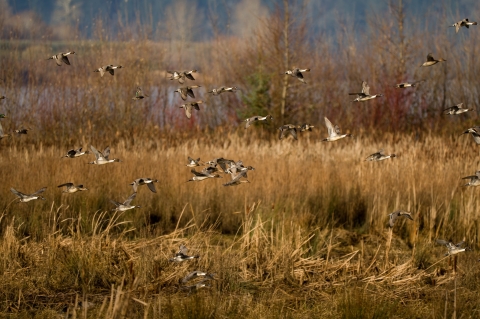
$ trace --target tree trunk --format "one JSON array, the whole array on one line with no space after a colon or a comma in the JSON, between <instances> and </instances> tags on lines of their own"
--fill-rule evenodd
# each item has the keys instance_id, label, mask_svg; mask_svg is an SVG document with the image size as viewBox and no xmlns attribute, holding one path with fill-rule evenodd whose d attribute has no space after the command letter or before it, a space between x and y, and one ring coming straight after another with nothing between
<instances>
[{"instance_id":1,"label":"tree trunk","mask_svg":"<svg viewBox=\"0 0 480 319\"><path fill-rule=\"evenodd\" d=\"M289 36L288 38L290 20L289 17L289 7L288 0L284 0L284 28L283 32L284 38L284 69L285 71L289 69L290 60L289 51ZM282 126L284 124L286 100L288 84L288 79L289 75L285 74L284 76L283 83L281 100L280 117Z\"/></svg>"}]
</instances>

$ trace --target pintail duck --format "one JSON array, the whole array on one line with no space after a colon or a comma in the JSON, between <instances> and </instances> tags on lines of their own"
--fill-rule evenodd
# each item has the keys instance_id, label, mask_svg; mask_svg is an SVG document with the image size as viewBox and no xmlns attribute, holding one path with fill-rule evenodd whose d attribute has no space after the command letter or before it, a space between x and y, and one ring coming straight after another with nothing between
<instances>
[{"instance_id":1,"label":"pintail duck","mask_svg":"<svg viewBox=\"0 0 480 319\"><path fill-rule=\"evenodd\" d=\"M470 22L468 18L466 18L462 20L457 22L450 26L451 27L455 27L456 29L456 33L458 33L461 27L466 27L468 29L470 25L477 25L477 22Z\"/></svg>"},{"instance_id":2,"label":"pintail duck","mask_svg":"<svg viewBox=\"0 0 480 319\"><path fill-rule=\"evenodd\" d=\"M132 100L136 100L145 99L143 98L148 97L148 95L144 94L141 88L141 87L138 86L136 90L135 97L132 98Z\"/></svg>"},{"instance_id":3,"label":"pintail duck","mask_svg":"<svg viewBox=\"0 0 480 319\"><path fill-rule=\"evenodd\" d=\"M215 280L214 275L214 274L209 273L202 271L195 271L191 272L187 275L181 280L181 283L186 283L191 280L202 277L206 280Z\"/></svg>"},{"instance_id":4,"label":"pintail duck","mask_svg":"<svg viewBox=\"0 0 480 319\"><path fill-rule=\"evenodd\" d=\"M196 86L188 86L179 88L176 90L174 91L180 93L182 99L185 100L187 99L187 96L189 96L193 98L195 98L195 96L192 89L202 87L200 86L194 85Z\"/></svg>"},{"instance_id":5,"label":"pintail duck","mask_svg":"<svg viewBox=\"0 0 480 319\"><path fill-rule=\"evenodd\" d=\"M220 170L215 166L210 165L202 169L201 173L205 174L210 175L220 172ZM218 177L220 177L219 175Z\"/></svg>"},{"instance_id":6,"label":"pintail duck","mask_svg":"<svg viewBox=\"0 0 480 319\"><path fill-rule=\"evenodd\" d=\"M389 223L390 227L394 227L394 225L397 219L401 217L405 217L411 220L413 220L413 219L410 212L399 210L389 214Z\"/></svg>"},{"instance_id":7,"label":"pintail duck","mask_svg":"<svg viewBox=\"0 0 480 319\"><path fill-rule=\"evenodd\" d=\"M179 247L179 251L177 252L173 258L169 259L169 261L179 263L188 260L194 259L198 259L199 257L199 255L189 256L187 255L188 249L184 244L181 244Z\"/></svg>"},{"instance_id":8,"label":"pintail duck","mask_svg":"<svg viewBox=\"0 0 480 319\"><path fill-rule=\"evenodd\" d=\"M268 119L273 120L273 117L270 115L268 115L263 117L261 116L255 116L245 119L244 122L246 122L245 125L245 129L246 129L255 122L259 121L263 121Z\"/></svg>"},{"instance_id":9,"label":"pintail duck","mask_svg":"<svg viewBox=\"0 0 480 319\"><path fill-rule=\"evenodd\" d=\"M385 155L383 150L379 150L379 151L373 154L372 154L365 159L365 161L380 161L396 157L396 155L394 154L389 155Z\"/></svg>"},{"instance_id":10,"label":"pintail duck","mask_svg":"<svg viewBox=\"0 0 480 319\"><path fill-rule=\"evenodd\" d=\"M188 158L189 163L185 165L188 167L194 167L203 165L204 164L200 164L200 158L196 159L196 160L192 158L189 155Z\"/></svg>"},{"instance_id":11,"label":"pintail duck","mask_svg":"<svg viewBox=\"0 0 480 319\"><path fill-rule=\"evenodd\" d=\"M296 141L297 139L297 126L290 124L285 124L279 128L279 139L282 140L286 134L291 134Z\"/></svg>"},{"instance_id":12,"label":"pintail duck","mask_svg":"<svg viewBox=\"0 0 480 319\"><path fill-rule=\"evenodd\" d=\"M202 288L210 288L211 286L208 280L203 280L193 285L187 286L181 286L181 289L189 292L189 294L198 290Z\"/></svg>"},{"instance_id":13,"label":"pintail duck","mask_svg":"<svg viewBox=\"0 0 480 319\"><path fill-rule=\"evenodd\" d=\"M300 132L311 131L313 130L311 129L315 127L314 126L306 123L305 123L299 127L300 131Z\"/></svg>"},{"instance_id":14,"label":"pintail duck","mask_svg":"<svg viewBox=\"0 0 480 319\"><path fill-rule=\"evenodd\" d=\"M463 186L479 186L480 184L480 171L476 171L475 174L475 175L463 177L462 179L469 179L470 181L466 184Z\"/></svg>"},{"instance_id":15,"label":"pintail duck","mask_svg":"<svg viewBox=\"0 0 480 319\"><path fill-rule=\"evenodd\" d=\"M7 134L4 134L4 131L2 126L0 122L0 140L5 137L9 137L11 135Z\"/></svg>"},{"instance_id":16,"label":"pintail duck","mask_svg":"<svg viewBox=\"0 0 480 319\"><path fill-rule=\"evenodd\" d=\"M370 95L369 90L370 88L365 80L362 83L362 92L360 93L349 93L349 95L357 95L357 98L352 101L353 102L359 102L368 101L368 100L383 96L382 94Z\"/></svg>"},{"instance_id":17,"label":"pintail duck","mask_svg":"<svg viewBox=\"0 0 480 319\"><path fill-rule=\"evenodd\" d=\"M453 106L445 109L444 112L444 114L452 115L456 115L467 112L471 111L475 111L474 110L473 108L462 108L463 104L464 103L460 103L458 104Z\"/></svg>"},{"instance_id":18,"label":"pintail duck","mask_svg":"<svg viewBox=\"0 0 480 319\"><path fill-rule=\"evenodd\" d=\"M208 178L221 178L221 176L217 174L213 174L209 173L206 171L198 172L194 169L191 170L191 171L195 176L191 177L193 178L189 180L186 182L197 181L202 181Z\"/></svg>"},{"instance_id":19,"label":"pintail duck","mask_svg":"<svg viewBox=\"0 0 480 319\"><path fill-rule=\"evenodd\" d=\"M425 82L425 80L418 80L420 81L408 82L400 83L395 85L396 88L403 88L412 87L416 87L416 84L423 82Z\"/></svg>"},{"instance_id":20,"label":"pintail duck","mask_svg":"<svg viewBox=\"0 0 480 319\"><path fill-rule=\"evenodd\" d=\"M65 183L58 186L57 186L58 188L65 187L67 188L64 191L63 189L63 193L74 193L80 191L84 191L89 190L82 185L83 184L77 185L76 186L72 183Z\"/></svg>"},{"instance_id":21,"label":"pintail duck","mask_svg":"<svg viewBox=\"0 0 480 319\"><path fill-rule=\"evenodd\" d=\"M13 194L20 198L20 202L28 202L33 200L40 199L45 200L45 198L39 194L43 193L46 189L48 187L44 187L31 194L25 194L16 190L13 188L10 189Z\"/></svg>"},{"instance_id":22,"label":"pintail duck","mask_svg":"<svg viewBox=\"0 0 480 319\"><path fill-rule=\"evenodd\" d=\"M467 130L463 132L460 136L466 134L470 133L471 134L473 138L476 143L476 144L480 144L480 126L476 126L474 127L468 128Z\"/></svg>"},{"instance_id":23,"label":"pintail duck","mask_svg":"<svg viewBox=\"0 0 480 319\"><path fill-rule=\"evenodd\" d=\"M420 66L425 67L431 66L438 63L439 62L445 62L446 60L442 58L436 59L433 58L432 53L429 53L427 56L427 61L425 62Z\"/></svg>"},{"instance_id":24,"label":"pintail duck","mask_svg":"<svg viewBox=\"0 0 480 319\"><path fill-rule=\"evenodd\" d=\"M138 208L140 208L140 206L130 205L131 201L136 198L137 193L136 192L132 194L122 203L113 200L109 200L117 207L111 210L114 211L120 211L122 212L127 211L131 209Z\"/></svg>"},{"instance_id":25,"label":"pintail duck","mask_svg":"<svg viewBox=\"0 0 480 319\"><path fill-rule=\"evenodd\" d=\"M52 59L56 62L57 66L61 66L62 64L62 62L68 65L70 65L69 58L68 60L68 55L75 54L75 52L73 51L69 51L71 52L59 53L56 55L54 55L47 59L48 60Z\"/></svg>"},{"instance_id":26,"label":"pintail duck","mask_svg":"<svg viewBox=\"0 0 480 319\"><path fill-rule=\"evenodd\" d=\"M95 70L94 72L100 72L101 78L106 73L104 72L109 72L113 77L114 73L114 70L117 69L123 68L124 67L120 65L118 66L111 65L108 65L101 67Z\"/></svg>"},{"instance_id":27,"label":"pintail duck","mask_svg":"<svg viewBox=\"0 0 480 319\"><path fill-rule=\"evenodd\" d=\"M219 165L224 173L228 173L228 167L236 162L230 159L226 159L222 157L220 157L206 163L210 167L216 168L217 166L218 165Z\"/></svg>"},{"instance_id":28,"label":"pintail duck","mask_svg":"<svg viewBox=\"0 0 480 319\"><path fill-rule=\"evenodd\" d=\"M151 192L156 193L156 189L154 184L152 183L160 182L156 179L154 180L150 178L140 178L135 180L129 185L132 185L133 189L136 194L139 185L147 185Z\"/></svg>"},{"instance_id":29,"label":"pintail duck","mask_svg":"<svg viewBox=\"0 0 480 319\"><path fill-rule=\"evenodd\" d=\"M349 134L341 134L341 131L338 125L334 125L330 122L328 118L324 117L325 123L327 127L328 133L328 137L322 140L322 141L326 141L331 142L347 137L351 137L353 135Z\"/></svg>"},{"instance_id":30,"label":"pintail duck","mask_svg":"<svg viewBox=\"0 0 480 319\"><path fill-rule=\"evenodd\" d=\"M220 95L222 93L227 92L231 92L235 93L238 89L237 87L225 87L223 86L219 88L215 88L210 91L207 92L210 93L213 95Z\"/></svg>"},{"instance_id":31,"label":"pintail duck","mask_svg":"<svg viewBox=\"0 0 480 319\"><path fill-rule=\"evenodd\" d=\"M291 70L287 70L285 73L285 74L290 75L297 78L300 81L305 84L306 84L306 81L304 79L302 72L309 72L310 70L309 68L305 69L302 69L296 68L295 67Z\"/></svg>"},{"instance_id":32,"label":"pintail duck","mask_svg":"<svg viewBox=\"0 0 480 319\"><path fill-rule=\"evenodd\" d=\"M453 242L446 241L442 239L437 239L436 242L441 245L445 245L447 247L448 251L445 255L445 256L454 255L465 251L469 249L460 247L466 242L462 241L456 244L452 243Z\"/></svg>"},{"instance_id":33,"label":"pintail duck","mask_svg":"<svg viewBox=\"0 0 480 319\"><path fill-rule=\"evenodd\" d=\"M18 135L24 134L26 135L29 129L23 128L15 130L14 129L14 133L16 133Z\"/></svg>"},{"instance_id":34,"label":"pintail duck","mask_svg":"<svg viewBox=\"0 0 480 319\"><path fill-rule=\"evenodd\" d=\"M248 170L255 170L255 168L251 166L244 166L242 161L240 160L235 163L230 163L230 167L226 170L226 173L231 174L232 174L232 178L237 175L237 173L245 172L245 173L244 177L247 178L247 174Z\"/></svg>"},{"instance_id":35,"label":"pintail duck","mask_svg":"<svg viewBox=\"0 0 480 319\"><path fill-rule=\"evenodd\" d=\"M96 158L96 160L92 162L87 163L89 164L93 164L100 165L117 162L121 162L121 160L116 158L111 160L109 158L110 153L110 149L108 145L103 152L103 153L100 152L91 145L90 147Z\"/></svg>"},{"instance_id":36,"label":"pintail duck","mask_svg":"<svg viewBox=\"0 0 480 319\"><path fill-rule=\"evenodd\" d=\"M80 149L72 149L68 151L66 155L62 156L62 158L66 158L64 157L70 158L74 158L79 157L83 155L88 154L91 152L87 150L83 152L82 153L82 148L78 148Z\"/></svg>"},{"instance_id":37,"label":"pintail duck","mask_svg":"<svg viewBox=\"0 0 480 319\"><path fill-rule=\"evenodd\" d=\"M200 110L199 104L201 104L204 102L200 100L200 101L193 102L184 104L179 107L180 108L184 108L186 117L189 119L191 118L192 113L192 109Z\"/></svg>"},{"instance_id":38,"label":"pintail duck","mask_svg":"<svg viewBox=\"0 0 480 319\"><path fill-rule=\"evenodd\" d=\"M185 82L185 79L194 80L196 80L195 79L192 74L197 72L197 70L192 70L188 71L167 71L167 73L171 74L170 78L168 79L173 80L177 79L179 83L182 84Z\"/></svg>"},{"instance_id":39,"label":"pintail duck","mask_svg":"<svg viewBox=\"0 0 480 319\"><path fill-rule=\"evenodd\" d=\"M242 180L242 178L246 178L247 172L247 170L243 170L245 171L241 171L237 174L236 175L232 173L231 176L232 176L232 180L222 185L225 186L235 186L239 185L243 183L250 183L250 181L246 180Z\"/></svg>"}]
</instances>

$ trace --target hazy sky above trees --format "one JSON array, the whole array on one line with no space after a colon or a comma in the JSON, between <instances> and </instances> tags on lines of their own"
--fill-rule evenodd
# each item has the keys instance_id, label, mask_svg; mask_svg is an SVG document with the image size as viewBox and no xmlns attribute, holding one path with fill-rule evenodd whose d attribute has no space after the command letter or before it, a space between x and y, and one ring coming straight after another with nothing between
<instances>
[{"instance_id":1,"label":"hazy sky above trees","mask_svg":"<svg viewBox=\"0 0 480 319\"><path fill-rule=\"evenodd\" d=\"M95 37L95 32L101 20L101 31L113 38L124 32L139 32L153 40L159 40L167 38L200 41L220 35L247 36L265 16L272 14L283 7L283 0L100 0L0 0L0 25L8 30L21 30L25 37L32 36L32 30L23 30L35 25L39 31L43 28L48 29L48 36L53 39L70 39L73 33L85 38ZM366 0L362 1L340 0L289 0L292 10L305 10L311 34L331 34L336 32L340 27L350 29L355 32L361 31L368 27L367 20L373 16L385 14L390 0ZM473 20L480 20L472 15L479 11L480 3L475 0L432 1L428 0L402 0L407 12L420 26L428 16L442 14L447 20L443 23L447 26L468 16ZM7 36L4 29L3 38ZM393 0L394 4L400 0Z\"/></svg>"}]
</instances>

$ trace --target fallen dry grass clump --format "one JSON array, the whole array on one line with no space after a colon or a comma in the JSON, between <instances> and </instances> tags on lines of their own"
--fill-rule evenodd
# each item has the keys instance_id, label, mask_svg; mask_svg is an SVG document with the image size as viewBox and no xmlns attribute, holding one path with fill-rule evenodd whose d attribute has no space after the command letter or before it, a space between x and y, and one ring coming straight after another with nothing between
<instances>
[{"instance_id":1,"label":"fallen dry grass clump","mask_svg":"<svg viewBox=\"0 0 480 319\"><path fill-rule=\"evenodd\" d=\"M326 318L398 317L403 318L452 315L475 314L478 307L476 295L479 277L475 250L478 246L478 201L475 188L464 188L460 178L475 172L477 161L473 142L469 139L447 139L433 135L384 135L381 142L360 132L352 139L330 144L319 142L325 133L322 129L301 135L298 141L257 138L257 127L247 133L230 131L204 132L200 140L177 140L167 144L155 139L131 145L121 142L112 146L112 155L124 161L104 166L87 165L93 155L72 159L60 158L66 150L55 147L12 146L4 149L0 157L5 182L1 187L0 295L0 310L18 318L31 317L47 318L67 313L90 318L121 318L249 317L273 318L281 316L302 317L320 314ZM256 168L248 176L251 183L233 187L221 186L228 178L186 183L191 176L186 160L188 156L209 160L218 157L240 159ZM130 183L137 177L159 178L156 194L141 186L134 204L142 207L125 213L113 212L109 199L123 200L133 192ZM191 293L182 289L179 280L192 270L202 270L216 274L211 287ZM434 244L437 237L455 241L465 240L472 251L460 254L454 267L452 257L444 257L445 247ZM47 185L46 200L26 203L12 202L15 196L9 192L10 186L28 192ZM177 264L168 261L182 243L201 258ZM394 159L376 163L364 162L365 157L381 148L398 155ZM74 194L63 194L56 186L68 181L84 184L90 190ZM399 219L393 229L388 227L388 214L398 209L411 211L414 221ZM91 307L73 307L81 301L95 304Z\"/></svg>"}]
</instances>

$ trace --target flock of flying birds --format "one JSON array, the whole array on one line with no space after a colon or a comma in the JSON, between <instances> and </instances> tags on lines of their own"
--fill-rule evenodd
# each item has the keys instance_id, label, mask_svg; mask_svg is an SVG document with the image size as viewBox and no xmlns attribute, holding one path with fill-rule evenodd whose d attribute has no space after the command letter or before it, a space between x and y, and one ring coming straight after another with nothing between
<instances>
[{"instance_id":1,"label":"flock of flying birds","mask_svg":"<svg viewBox=\"0 0 480 319\"><path fill-rule=\"evenodd\" d=\"M245 166L241 160L237 161L223 158L217 158L204 163L197 159L189 157L186 166L192 168L191 172L194 176L189 181L201 181L211 178L221 178L220 172L231 175L231 180L222 185L226 186L234 186L249 182L247 176L248 170L254 170L253 166ZM110 201L116 206L112 210L122 212L141 207L130 203L135 199L139 185L147 185L150 191L156 193L154 184L159 180L148 178L138 178L132 182L133 192L124 202ZM279 139L282 139L289 134L296 140L298 139L297 132L312 131L313 125L305 123L301 125L284 124L279 129ZM205 278L192 286L183 286L187 289L191 290L207 286L206 281L213 279L213 275L202 271L195 271L186 276L182 281L183 285L194 278ZM339 126L332 123L326 116L324 119L328 135L323 141L332 142L351 136L351 134L342 134ZM110 159L110 148L106 147L103 152L98 151L94 146L89 146L96 159L88 164L101 165L122 161L116 158ZM348 93L357 97L351 102L363 102L382 97L382 94L370 94L370 86L363 80L361 92ZM167 71L170 80L176 80L181 84L185 84L186 80L195 81L194 74L196 70L188 71ZM46 186L31 194L25 194L11 187L11 192L17 196L21 202L27 202L38 199L46 200L42 195L46 188ZM185 102L189 97L195 99L194 89L199 88L199 85L186 85L175 90ZM448 250L447 255L453 255L469 248L462 248L464 241L456 244L439 239L438 243L446 246ZM59 189L64 187L63 193L73 193L88 190L85 186L69 182L58 185ZM68 56L75 54L74 50L51 56L48 60L53 59L59 67L63 64L70 65ZM186 245L181 245L172 262L180 262L197 258L199 256L188 256ZM193 110L200 110L199 106L204 101L198 100L184 104L179 107L184 109L186 117L190 119ZM396 154L385 154L383 150L379 151L368 156L365 161L381 161L396 157ZM411 213L401 210L389 214L389 225L393 227L397 219L403 217L413 220ZM311 69L301 69L295 67L291 70L287 70L284 74L289 75L306 84L303 74ZM456 115L474 110L467 108L463 108L463 102L444 110L445 114ZM274 119L271 115L262 116L258 115L244 120L246 130L254 123ZM94 72L99 72L102 77L107 72L113 76L116 70L124 67L111 64L97 68ZM215 96L225 93L236 93L238 87L218 87L206 92ZM470 133L476 143L480 145L480 126L476 126L466 130L462 135ZM80 148L70 150L62 157L75 158L91 153ZM441 58L435 59L430 52L421 67L428 67L447 60ZM472 176L462 178L471 180L465 186L480 186L480 169ZM472 25L477 25L477 22L471 22L466 18L452 25L457 33L462 26L468 28ZM414 87L425 80L400 83L394 86L402 89ZM138 86L132 100L140 100L148 97ZM5 134L0 122L0 140L10 135ZM28 129L22 128L13 132L19 134L27 134ZM194 169L199 166L206 166L200 172ZM6 96L0 96L0 100L5 100ZM5 114L0 114L0 118L6 118Z\"/></svg>"}]
</instances>

